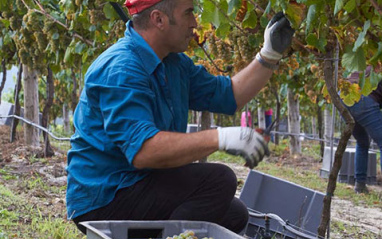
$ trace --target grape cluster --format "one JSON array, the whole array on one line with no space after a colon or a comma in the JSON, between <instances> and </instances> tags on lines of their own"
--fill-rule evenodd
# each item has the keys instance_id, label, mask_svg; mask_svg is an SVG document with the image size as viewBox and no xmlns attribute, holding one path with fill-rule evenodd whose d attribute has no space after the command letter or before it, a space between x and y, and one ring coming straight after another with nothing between
<instances>
[{"instance_id":1,"label":"grape cluster","mask_svg":"<svg viewBox=\"0 0 382 239\"><path fill-rule=\"evenodd\" d=\"M208 48L211 54L217 57L218 55L218 51L217 47L216 42L217 37L215 36L213 32L209 31L211 32L206 32L205 35L207 39L208 43Z\"/></svg>"},{"instance_id":2,"label":"grape cluster","mask_svg":"<svg viewBox=\"0 0 382 239\"><path fill-rule=\"evenodd\" d=\"M115 41L115 40L124 36L125 28L126 30L125 23L121 20L117 20L113 25L112 29L110 31L109 36L109 40L111 41Z\"/></svg>"},{"instance_id":3,"label":"grape cluster","mask_svg":"<svg viewBox=\"0 0 382 239\"><path fill-rule=\"evenodd\" d=\"M22 0L16 0L16 2L15 0L16 6L18 10L18 11L22 12L26 12L27 10L27 9L24 4Z\"/></svg>"},{"instance_id":4,"label":"grape cluster","mask_svg":"<svg viewBox=\"0 0 382 239\"><path fill-rule=\"evenodd\" d=\"M218 56L218 58L222 59L225 62L230 62L232 59L231 49L230 45L223 40L222 39L218 39L215 43L217 48Z\"/></svg>"},{"instance_id":5,"label":"grape cluster","mask_svg":"<svg viewBox=\"0 0 382 239\"><path fill-rule=\"evenodd\" d=\"M288 69L288 73L291 77L292 76L294 75L296 70L299 68L299 64L296 59L296 57L289 57L288 61L287 63L289 67Z\"/></svg>"},{"instance_id":6,"label":"grape cluster","mask_svg":"<svg viewBox=\"0 0 382 239\"><path fill-rule=\"evenodd\" d=\"M13 16L9 18L10 24L10 28L11 26L12 30L16 30L20 28L22 24L22 23L21 19L20 19L15 16Z\"/></svg>"},{"instance_id":7,"label":"grape cluster","mask_svg":"<svg viewBox=\"0 0 382 239\"><path fill-rule=\"evenodd\" d=\"M197 239L199 238L195 236L195 232L191 231L192 230L188 230L178 235L175 235L171 237L167 237L166 239ZM211 237L204 237L201 239L214 239Z\"/></svg>"},{"instance_id":8,"label":"grape cluster","mask_svg":"<svg viewBox=\"0 0 382 239\"><path fill-rule=\"evenodd\" d=\"M254 57L254 49L249 45L248 38L247 36L241 35L242 36L238 37L237 38L236 44L237 43L240 54L242 56L243 60L248 62L249 63Z\"/></svg>"},{"instance_id":9,"label":"grape cluster","mask_svg":"<svg viewBox=\"0 0 382 239\"><path fill-rule=\"evenodd\" d=\"M229 35L229 37L230 41L233 46L234 58L233 60L234 64L234 69L236 73L243 69L245 67L253 60L255 52L255 49L249 44L248 39L248 34L242 32L237 29L234 29Z\"/></svg>"},{"instance_id":10,"label":"grape cluster","mask_svg":"<svg viewBox=\"0 0 382 239\"><path fill-rule=\"evenodd\" d=\"M102 9L92 9L90 10L89 11L90 18L90 22L92 25L96 25L99 22L103 22L101 21L106 20L106 18L104 14Z\"/></svg>"}]
</instances>

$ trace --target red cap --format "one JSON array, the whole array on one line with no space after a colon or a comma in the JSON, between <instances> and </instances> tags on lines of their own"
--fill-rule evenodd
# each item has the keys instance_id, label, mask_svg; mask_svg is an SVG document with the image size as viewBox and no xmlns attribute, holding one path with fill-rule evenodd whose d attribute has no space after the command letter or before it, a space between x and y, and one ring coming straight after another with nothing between
<instances>
[{"instance_id":1,"label":"red cap","mask_svg":"<svg viewBox=\"0 0 382 239\"><path fill-rule=\"evenodd\" d=\"M133 15L138 13L154 5L163 0L126 0L125 3L125 5L128 9L130 15Z\"/></svg>"}]
</instances>

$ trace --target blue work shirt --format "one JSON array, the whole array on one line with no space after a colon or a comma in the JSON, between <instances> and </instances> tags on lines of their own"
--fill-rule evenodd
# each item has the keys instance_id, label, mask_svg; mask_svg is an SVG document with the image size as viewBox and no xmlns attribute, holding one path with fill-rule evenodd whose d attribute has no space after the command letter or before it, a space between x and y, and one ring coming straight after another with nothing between
<instances>
[{"instance_id":1,"label":"blue work shirt","mask_svg":"<svg viewBox=\"0 0 382 239\"><path fill-rule=\"evenodd\" d=\"M208 73L204 67L194 65L193 61L183 53L171 53L161 61L143 38L132 28L132 23L128 22L124 37L100 55L89 68L85 76L85 84L75 111L73 120L76 131L71 138L71 148L68 153L68 163L67 208L68 218L74 218L88 212L106 205L111 202L119 189L130 186L142 179L149 173L150 169L140 170L135 168L132 163L135 156L141 148L145 141L161 131L186 132L189 109L200 111L207 111L229 114L233 114L237 108L233 93L230 78L223 76L214 76Z\"/></svg>"}]
</instances>

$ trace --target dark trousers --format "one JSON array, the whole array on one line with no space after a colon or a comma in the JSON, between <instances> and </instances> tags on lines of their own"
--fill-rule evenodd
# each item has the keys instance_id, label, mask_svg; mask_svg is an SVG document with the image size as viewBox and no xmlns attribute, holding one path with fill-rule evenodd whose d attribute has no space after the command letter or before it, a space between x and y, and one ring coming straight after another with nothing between
<instances>
[{"instance_id":1,"label":"dark trousers","mask_svg":"<svg viewBox=\"0 0 382 239\"><path fill-rule=\"evenodd\" d=\"M181 220L204 221L216 223L237 233L241 232L246 225L248 218L248 212L246 206L238 199L234 196L236 191L237 183L236 175L230 168L222 164L204 163L194 163L182 167L170 169L159 170L155 170L148 176L141 181L130 187L119 190L116 195L113 201L104 207L97 209L73 219L80 230L85 233L85 228L77 224L82 221L109 220Z\"/></svg>"}]
</instances>

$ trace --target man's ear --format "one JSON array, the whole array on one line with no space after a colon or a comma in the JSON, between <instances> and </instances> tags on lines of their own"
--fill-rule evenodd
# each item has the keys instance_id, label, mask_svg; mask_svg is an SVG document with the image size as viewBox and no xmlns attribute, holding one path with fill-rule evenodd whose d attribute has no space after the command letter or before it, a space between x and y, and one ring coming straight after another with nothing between
<instances>
[{"instance_id":1,"label":"man's ear","mask_svg":"<svg viewBox=\"0 0 382 239\"><path fill-rule=\"evenodd\" d=\"M150 15L150 20L152 24L156 27L161 30L163 30L165 26L167 21L168 21L166 14L158 10L153 10Z\"/></svg>"}]
</instances>

